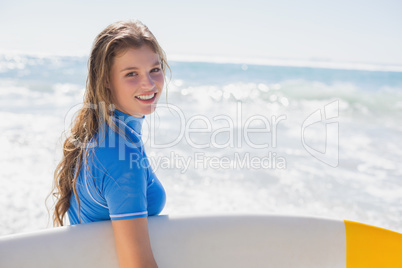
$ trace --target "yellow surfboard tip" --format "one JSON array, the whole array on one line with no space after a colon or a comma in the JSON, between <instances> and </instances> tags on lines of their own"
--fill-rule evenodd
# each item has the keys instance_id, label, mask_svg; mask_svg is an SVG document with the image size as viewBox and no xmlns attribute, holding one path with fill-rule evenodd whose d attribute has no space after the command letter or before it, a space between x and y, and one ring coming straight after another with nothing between
<instances>
[{"instance_id":1,"label":"yellow surfboard tip","mask_svg":"<svg viewBox=\"0 0 402 268\"><path fill-rule=\"evenodd\" d=\"M393 268L402 267L402 234L400 233L377 227L368 225L361 223L345 220L346 244L346 267L349 268L372 268L370 267Z\"/></svg>"}]
</instances>

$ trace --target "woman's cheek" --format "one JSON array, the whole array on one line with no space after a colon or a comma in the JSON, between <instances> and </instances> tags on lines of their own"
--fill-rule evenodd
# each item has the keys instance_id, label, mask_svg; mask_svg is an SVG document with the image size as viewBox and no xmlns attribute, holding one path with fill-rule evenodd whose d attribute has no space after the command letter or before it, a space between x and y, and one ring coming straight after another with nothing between
<instances>
[{"instance_id":1,"label":"woman's cheek","mask_svg":"<svg viewBox=\"0 0 402 268\"><path fill-rule=\"evenodd\" d=\"M128 79L125 84L126 84L126 86L132 87L137 85L139 83L138 80L139 79Z\"/></svg>"},{"instance_id":2,"label":"woman's cheek","mask_svg":"<svg viewBox=\"0 0 402 268\"><path fill-rule=\"evenodd\" d=\"M163 87L164 83L164 77L163 73L160 73L155 80L156 80L158 84L162 87Z\"/></svg>"}]
</instances>

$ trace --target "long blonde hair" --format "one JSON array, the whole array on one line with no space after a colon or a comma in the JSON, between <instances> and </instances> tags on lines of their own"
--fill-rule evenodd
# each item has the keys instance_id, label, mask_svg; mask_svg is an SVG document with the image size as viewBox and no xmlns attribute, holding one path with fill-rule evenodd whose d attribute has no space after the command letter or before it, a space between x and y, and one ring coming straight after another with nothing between
<instances>
[{"instance_id":1,"label":"long blonde hair","mask_svg":"<svg viewBox=\"0 0 402 268\"><path fill-rule=\"evenodd\" d=\"M166 55L149 29L139 21L119 21L108 26L97 36L94 42L88 64L89 71L86 84L86 89L83 101L83 106L79 111L73 121L71 130L66 139L63 145L63 156L54 173L54 182L52 194L57 200L54 207L53 220L53 226L63 226L65 215L69 209L71 196L73 191L77 199L79 210L80 212L80 203L76 188L76 184L79 172L83 164L87 164L86 161L85 151L91 140L101 127L105 124L114 129L116 127L112 122L110 115L112 110L107 107L112 107L113 103L112 93L106 86L110 78L110 72L114 57L129 48L139 48L144 45L149 46L155 53L159 55L163 73L166 74L166 69L170 69L166 59Z\"/></svg>"}]
</instances>

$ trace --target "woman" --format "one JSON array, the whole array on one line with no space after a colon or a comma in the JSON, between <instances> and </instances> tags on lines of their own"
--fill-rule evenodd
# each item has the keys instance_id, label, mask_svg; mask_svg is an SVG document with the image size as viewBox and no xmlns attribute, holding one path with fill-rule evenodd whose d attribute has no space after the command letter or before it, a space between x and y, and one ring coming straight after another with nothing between
<instances>
[{"instance_id":1,"label":"woman","mask_svg":"<svg viewBox=\"0 0 402 268\"><path fill-rule=\"evenodd\" d=\"M166 67L169 68L164 52L153 35L145 25L138 22L118 22L110 25L98 35L94 42L89 62L89 70L83 108L79 112L73 123L71 131L63 146L63 158L56 169L54 196L58 197L53 218L55 225L62 225L67 212L71 224L84 223L111 219L113 228L118 256L121 267L156 267L149 240L147 220L147 216L159 214L165 205L165 190L150 167L141 139L141 126L145 116L153 112L163 90Z\"/></svg>"}]
</instances>

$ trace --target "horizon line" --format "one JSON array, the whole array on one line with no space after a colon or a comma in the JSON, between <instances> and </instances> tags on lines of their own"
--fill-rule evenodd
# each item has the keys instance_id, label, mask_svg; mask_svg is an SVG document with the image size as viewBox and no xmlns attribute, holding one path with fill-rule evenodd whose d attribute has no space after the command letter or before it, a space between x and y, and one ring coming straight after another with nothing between
<instances>
[{"instance_id":1,"label":"horizon line","mask_svg":"<svg viewBox=\"0 0 402 268\"><path fill-rule=\"evenodd\" d=\"M168 57L168 61L179 62L199 62L223 64L225 63L234 64L271 66L290 67L300 67L342 70L382 71L387 72L402 72L402 65L396 64L367 63L357 62L336 61L328 59L300 59L264 57L259 58L251 57L238 57L206 55L199 55L195 54L191 55L179 54L170 54ZM0 50L0 56L8 57L23 56L29 56L42 58L43 57L89 57L89 53L78 52L74 54L60 53L34 52L15 50Z\"/></svg>"}]
</instances>

